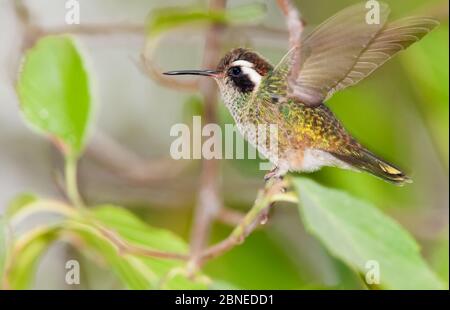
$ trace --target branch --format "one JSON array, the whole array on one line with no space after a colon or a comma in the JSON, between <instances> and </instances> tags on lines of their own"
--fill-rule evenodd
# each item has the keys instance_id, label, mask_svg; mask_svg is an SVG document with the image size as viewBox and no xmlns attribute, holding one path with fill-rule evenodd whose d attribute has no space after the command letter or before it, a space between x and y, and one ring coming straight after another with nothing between
<instances>
[{"instance_id":1,"label":"branch","mask_svg":"<svg viewBox=\"0 0 450 310\"><path fill-rule=\"evenodd\" d=\"M187 260L189 256L182 254L176 253L166 252L145 248L138 246L133 245L124 240L114 232L99 225L96 225L97 229L101 232L101 234L111 242L117 247L120 254L129 254L143 256L148 257L168 259L181 260Z\"/></svg>"},{"instance_id":2,"label":"branch","mask_svg":"<svg viewBox=\"0 0 450 310\"><path fill-rule=\"evenodd\" d=\"M64 26L41 29L41 34L47 35L51 35L69 33L81 35L129 35L133 34L141 36L145 34L145 27L143 24L125 23L111 23L109 24L90 24L76 25Z\"/></svg>"},{"instance_id":3,"label":"branch","mask_svg":"<svg viewBox=\"0 0 450 310\"><path fill-rule=\"evenodd\" d=\"M297 47L296 53L294 57L293 65L291 71L290 79L296 78L300 68L301 59L300 58L300 51L301 37L304 29L304 25L301 19L300 13L290 0L277 0L277 3L284 15L285 15L287 28L289 33L289 43L290 49Z\"/></svg>"},{"instance_id":4,"label":"branch","mask_svg":"<svg viewBox=\"0 0 450 310\"><path fill-rule=\"evenodd\" d=\"M269 181L264 189L259 192L256 200L252 208L227 238L204 251L201 256L198 263L199 266L203 264L208 260L221 255L238 245L243 243L247 236L251 234L258 226L260 224L265 224L267 221L267 217L271 206L277 201L281 201L293 203L297 202L296 196L292 193L285 193L288 183L285 181L276 179L278 180Z\"/></svg>"},{"instance_id":5,"label":"branch","mask_svg":"<svg viewBox=\"0 0 450 310\"><path fill-rule=\"evenodd\" d=\"M182 81L162 74L163 70L160 69L153 61L154 55L157 45L159 41L158 38L147 38L141 58L141 62L143 66L144 72L157 83L163 86L181 91L194 92L199 91L199 84L198 80L186 80Z\"/></svg>"},{"instance_id":6,"label":"branch","mask_svg":"<svg viewBox=\"0 0 450 310\"><path fill-rule=\"evenodd\" d=\"M198 204L196 208L193 229L191 236L191 261L194 266L197 265L197 261L207 242L212 222L216 216L218 211L222 208L222 202L219 196L219 162L216 160L207 160L203 159L200 181L200 188L198 200ZM205 44L203 64L203 68L214 68L217 64L219 60L222 30L223 26L219 24L213 24L207 33ZM216 115L217 97L216 85L214 80L205 78L200 80L199 88L202 94L205 105L205 123L217 123ZM224 10L226 6L226 0L210 0L210 10Z\"/></svg>"},{"instance_id":7,"label":"branch","mask_svg":"<svg viewBox=\"0 0 450 310\"><path fill-rule=\"evenodd\" d=\"M222 207L218 212L216 216L217 220L223 223L234 227L240 224L245 215L239 211L228 208Z\"/></svg>"},{"instance_id":8,"label":"branch","mask_svg":"<svg viewBox=\"0 0 450 310\"><path fill-rule=\"evenodd\" d=\"M100 132L96 132L91 139L91 141L86 149L86 155L92 158L117 175L125 179L138 183L144 183L172 179L180 175L190 163L185 161L175 161L171 159L154 159L150 160L142 158L126 148L110 137Z\"/></svg>"},{"instance_id":9,"label":"branch","mask_svg":"<svg viewBox=\"0 0 450 310\"><path fill-rule=\"evenodd\" d=\"M197 80L185 81L178 80L162 74L163 70L156 65L153 61L154 48L152 44L147 43L144 53L141 56L141 61L145 73L156 82L162 86L174 89L181 91L192 92L196 92L199 88L199 84Z\"/></svg>"},{"instance_id":10,"label":"branch","mask_svg":"<svg viewBox=\"0 0 450 310\"><path fill-rule=\"evenodd\" d=\"M300 44L301 35L303 31L303 22L301 21L301 17L299 12L290 0L277 0L278 5L282 11L286 18L286 24L288 29L289 35L289 39L290 49Z\"/></svg>"}]
</instances>

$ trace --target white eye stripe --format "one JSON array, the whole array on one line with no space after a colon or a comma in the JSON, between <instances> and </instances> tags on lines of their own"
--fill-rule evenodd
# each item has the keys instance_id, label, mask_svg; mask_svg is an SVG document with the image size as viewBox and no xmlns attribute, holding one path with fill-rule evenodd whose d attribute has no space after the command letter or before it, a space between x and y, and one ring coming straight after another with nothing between
<instances>
[{"instance_id":1,"label":"white eye stripe","mask_svg":"<svg viewBox=\"0 0 450 310\"><path fill-rule=\"evenodd\" d=\"M247 75L250 80L254 83L255 87L255 89L258 88L259 85L261 81L262 77L257 71L252 68L244 66L242 66L242 72Z\"/></svg>"},{"instance_id":2,"label":"white eye stripe","mask_svg":"<svg viewBox=\"0 0 450 310\"><path fill-rule=\"evenodd\" d=\"M248 61L244 60L238 60L231 63L231 66L240 66L249 68L253 68L254 66L254 64Z\"/></svg>"}]
</instances>

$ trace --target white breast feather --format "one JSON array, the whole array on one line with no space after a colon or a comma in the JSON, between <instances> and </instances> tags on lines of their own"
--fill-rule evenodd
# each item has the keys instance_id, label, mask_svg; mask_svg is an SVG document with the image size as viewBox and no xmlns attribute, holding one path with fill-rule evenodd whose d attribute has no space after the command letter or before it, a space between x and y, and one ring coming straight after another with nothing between
<instances>
[{"instance_id":1,"label":"white breast feather","mask_svg":"<svg viewBox=\"0 0 450 310\"><path fill-rule=\"evenodd\" d=\"M318 170L324 166L333 166L342 168L347 169L351 168L351 166L344 162L338 159L329 153L321 150L313 149L307 149L304 151L301 171L312 172Z\"/></svg>"}]
</instances>

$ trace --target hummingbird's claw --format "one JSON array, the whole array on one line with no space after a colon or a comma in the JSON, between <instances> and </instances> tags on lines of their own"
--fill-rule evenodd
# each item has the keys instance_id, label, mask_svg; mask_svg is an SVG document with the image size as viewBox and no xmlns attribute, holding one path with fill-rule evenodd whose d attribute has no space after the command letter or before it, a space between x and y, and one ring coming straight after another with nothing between
<instances>
[{"instance_id":1,"label":"hummingbird's claw","mask_svg":"<svg viewBox=\"0 0 450 310\"><path fill-rule=\"evenodd\" d=\"M276 167L274 168L264 176L264 181L267 183L270 179L275 178L282 180L284 176L280 175L278 167Z\"/></svg>"},{"instance_id":2,"label":"hummingbird's claw","mask_svg":"<svg viewBox=\"0 0 450 310\"><path fill-rule=\"evenodd\" d=\"M267 183L270 179L274 177L275 173L273 173L272 171L268 173L264 176L264 181Z\"/></svg>"}]
</instances>

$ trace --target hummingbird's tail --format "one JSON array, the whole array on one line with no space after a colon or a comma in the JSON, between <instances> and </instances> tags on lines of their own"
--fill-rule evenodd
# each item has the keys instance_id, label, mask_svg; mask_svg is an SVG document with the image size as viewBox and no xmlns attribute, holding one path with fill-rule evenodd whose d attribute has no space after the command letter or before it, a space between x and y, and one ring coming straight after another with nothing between
<instances>
[{"instance_id":1,"label":"hummingbird's tail","mask_svg":"<svg viewBox=\"0 0 450 310\"><path fill-rule=\"evenodd\" d=\"M356 168L359 170L363 170L368 172L384 180L397 185L403 185L406 183L412 183L412 180L403 172L398 168L391 164L383 160L364 148L359 149L351 155L333 154L335 157Z\"/></svg>"}]
</instances>

